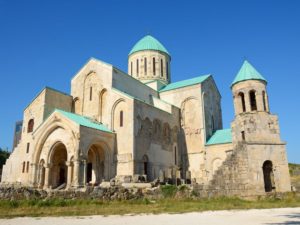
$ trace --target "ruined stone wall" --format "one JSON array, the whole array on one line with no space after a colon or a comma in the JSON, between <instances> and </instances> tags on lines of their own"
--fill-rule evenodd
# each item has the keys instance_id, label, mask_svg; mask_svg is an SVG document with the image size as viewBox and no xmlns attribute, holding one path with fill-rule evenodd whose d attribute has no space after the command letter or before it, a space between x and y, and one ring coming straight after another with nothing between
<instances>
[{"instance_id":1,"label":"ruined stone wall","mask_svg":"<svg viewBox=\"0 0 300 225\"><path fill-rule=\"evenodd\" d=\"M134 154L135 164L135 174L143 174L146 172L150 181L157 178L161 175L172 177L172 169L174 169L176 165L180 167L181 161L181 153L178 144L179 122L179 109L175 107L172 107L172 114L139 101L135 101L135 133L135 150ZM148 164L145 172L144 163Z\"/></svg>"}]
</instances>

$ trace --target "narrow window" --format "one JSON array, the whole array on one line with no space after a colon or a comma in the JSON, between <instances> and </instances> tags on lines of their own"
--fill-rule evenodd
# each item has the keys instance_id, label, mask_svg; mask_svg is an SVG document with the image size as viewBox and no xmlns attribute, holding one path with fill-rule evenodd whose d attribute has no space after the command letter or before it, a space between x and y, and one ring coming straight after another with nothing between
<instances>
[{"instance_id":1,"label":"narrow window","mask_svg":"<svg viewBox=\"0 0 300 225\"><path fill-rule=\"evenodd\" d=\"M167 81L169 78L169 66L167 61L166 63L166 73Z\"/></svg>"},{"instance_id":2,"label":"narrow window","mask_svg":"<svg viewBox=\"0 0 300 225\"><path fill-rule=\"evenodd\" d=\"M138 78L139 74L139 62L137 58L136 65L136 75Z\"/></svg>"},{"instance_id":3,"label":"narrow window","mask_svg":"<svg viewBox=\"0 0 300 225\"><path fill-rule=\"evenodd\" d=\"M163 60L161 58L161 77L163 77Z\"/></svg>"},{"instance_id":4,"label":"narrow window","mask_svg":"<svg viewBox=\"0 0 300 225\"><path fill-rule=\"evenodd\" d=\"M250 100L251 111L253 111L257 110L256 98L256 94L254 90L253 90L249 92L249 96Z\"/></svg>"},{"instance_id":5,"label":"narrow window","mask_svg":"<svg viewBox=\"0 0 300 225\"><path fill-rule=\"evenodd\" d=\"M29 153L30 143L27 143L26 153Z\"/></svg>"},{"instance_id":6,"label":"narrow window","mask_svg":"<svg viewBox=\"0 0 300 225\"><path fill-rule=\"evenodd\" d=\"M29 171L29 161L27 161L26 172L27 174Z\"/></svg>"},{"instance_id":7,"label":"narrow window","mask_svg":"<svg viewBox=\"0 0 300 225\"><path fill-rule=\"evenodd\" d=\"M27 133L31 133L33 131L34 125L34 119L30 119L28 123Z\"/></svg>"},{"instance_id":8,"label":"narrow window","mask_svg":"<svg viewBox=\"0 0 300 225\"><path fill-rule=\"evenodd\" d=\"M22 173L26 172L25 171L25 164L26 164L24 160L22 170Z\"/></svg>"},{"instance_id":9,"label":"narrow window","mask_svg":"<svg viewBox=\"0 0 300 225\"><path fill-rule=\"evenodd\" d=\"M92 99L92 87L90 87L90 102Z\"/></svg>"},{"instance_id":10,"label":"narrow window","mask_svg":"<svg viewBox=\"0 0 300 225\"><path fill-rule=\"evenodd\" d=\"M263 103L264 111L267 111L266 104L266 95L264 90L262 93Z\"/></svg>"},{"instance_id":11,"label":"narrow window","mask_svg":"<svg viewBox=\"0 0 300 225\"><path fill-rule=\"evenodd\" d=\"M144 72L146 76L147 74L147 58L144 58Z\"/></svg>"},{"instance_id":12,"label":"narrow window","mask_svg":"<svg viewBox=\"0 0 300 225\"><path fill-rule=\"evenodd\" d=\"M131 67L130 65L131 70L130 75L132 76L133 67L133 63L131 61Z\"/></svg>"},{"instance_id":13,"label":"narrow window","mask_svg":"<svg viewBox=\"0 0 300 225\"><path fill-rule=\"evenodd\" d=\"M174 160L176 166L177 164L177 149L175 145L174 150Z\"/></svg>"},{"instance_id":14,"label":"narrow window","mask_svg":"<svg viewBox=\"0 0 300 225\"><path fill-rule=\"evenodd\" d=\"M242 131L241 134L243 142L244 140L245 142L245 131Z\"/></svg>"},{"instance_id":15,"label":"narrow window","mask_svg":"<svg viewBox=\"0 0 300 225\"><path fill-rule=\"evenodd\" d=\"M152 61L153 67L153 75L156 75L156 67L155 62L156 64L154 56L152 60L153 62Z\"/></svg>"},{"instance_id":16,"label":"narrow window","mask_svg":"<svg viewBox=\"0 0 300 225\"><path fill-rule=\"evenodd\" d=\"M123 111L120 111L120 127L123 127Z\"/></svg>"},{"instance_id":17,"label":"narrow window","mask_svg":"<svg viewBox=\"0 0 300 225\"><path fill-rule=\"evenodd\" d=\"M246 110L245 103L244 93L240 92L242 93L239 93L239 96L241 100L242 108L243 112L247 111Z\"/></svg>"}]
</instances>

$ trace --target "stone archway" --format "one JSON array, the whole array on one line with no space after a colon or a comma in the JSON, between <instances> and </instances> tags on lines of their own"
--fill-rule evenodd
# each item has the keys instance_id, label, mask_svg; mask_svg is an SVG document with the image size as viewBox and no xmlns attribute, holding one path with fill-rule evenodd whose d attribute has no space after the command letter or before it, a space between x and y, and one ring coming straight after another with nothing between
<instances>
[{"instance_id":1,"label":"stone archway","mask_svg":"<svg viewBox=\"0 0 300 225\"><path fill-rule=\"evenodd\" d=\"M274 189L275 189L274 177L273 170L273 165L271 161L269 160L268 160L263 163L263 168L264 182L265 192L270 192Z\"/></svg>"},{"instance_id":2,"label":"stone archway","mask_svg":"<svg viewBox=\"0 0 300 225\"><path fill-rule=\"evenodd\" d=\"M86 183L89 184L97 185L101 183L103 179L104 180L109 178L106 175L106 170L109 168L106 168L107 154L106 156L105 151L101 145L93 144L89 149L87 155L86 176Z\"/></svg>"},{"instance_id":3,"label":"stone archway","mask_svg":"<svg viewBox=\"0 0 300 225\"><path fill-rule=\"evenodd\" d=\"M50 166L51 164L50 173L50 177L49 184L52 188L56 188L60 186L65 184L66 186L68 179L68 175L67 158L68 160L67 154L67 150L64 144L60 143L58 143L53 146L50 157Z\"/></svg>"}]
</instances>

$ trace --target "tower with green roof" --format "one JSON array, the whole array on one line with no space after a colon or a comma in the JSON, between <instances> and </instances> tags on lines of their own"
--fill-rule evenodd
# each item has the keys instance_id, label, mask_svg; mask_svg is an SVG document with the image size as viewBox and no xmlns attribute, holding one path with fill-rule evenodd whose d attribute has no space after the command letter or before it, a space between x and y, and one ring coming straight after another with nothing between
<instances>
[{"instance_id":1,"label":"tower with green roof","mask_svg":"<svg viewBox=\"0 0 300 225\"><path fill-rule=\"evenodd\" d=\"M231 124L232 132L232 140L235 149L239 152L245 152L244 156L246 160L245 169L249 173L244 177L250 181L248 184L250 189L257 190L263 190L269 192L280 190L290 190L290 182L288 174L288 170L285 144L280 137L280 132L277 115L270 113L267 91L266 89L267 81L248 61L244 62L231 85L234 100L235 118Z\"/></svg>"},{"instance_id":2,"label":"tower with green roof","mask_svg":"<svg viewBox=\"0 0 300 225\"><path fill-rule=\"evenodd\" d=\"M171 57L168 51L157 39L150 35L147 35L138 41L133 47L129 53L128 60L128 74L144 83L147 83L153 81L159 81L165 84L170 83L170 65Z\"/></svg>"}]
</instances>

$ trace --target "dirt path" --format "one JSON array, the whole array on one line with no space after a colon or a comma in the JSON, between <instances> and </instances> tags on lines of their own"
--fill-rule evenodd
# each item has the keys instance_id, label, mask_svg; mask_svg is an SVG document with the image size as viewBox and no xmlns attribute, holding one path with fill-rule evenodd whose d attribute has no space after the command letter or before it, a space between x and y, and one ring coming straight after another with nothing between
<instances>
[{"instance_id":1,"label":"dirt path","mask_svg":"<svg viewBox=\"0 0 300 225\"><path fill-rule=\"evenodd\" d=\"M234 211L210 211L199 213L172 214L148 215L142 215L110 216L106 217L100 216L72 217L55 217L34 218L30 217L9 219L0 219L0 225L90 225L94 224L113 225L181 225L205 225L209 224L216 225L256 225L260 224L281 225L291 225L300 224L300 208L283 208L281 209L244 210Z\"/></svg>"}]
</instances>

